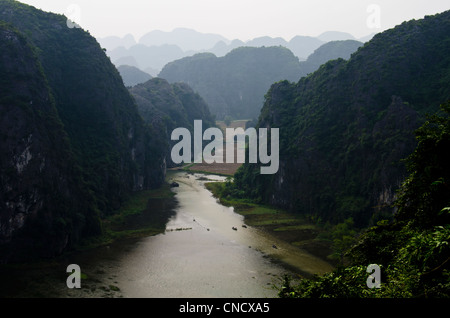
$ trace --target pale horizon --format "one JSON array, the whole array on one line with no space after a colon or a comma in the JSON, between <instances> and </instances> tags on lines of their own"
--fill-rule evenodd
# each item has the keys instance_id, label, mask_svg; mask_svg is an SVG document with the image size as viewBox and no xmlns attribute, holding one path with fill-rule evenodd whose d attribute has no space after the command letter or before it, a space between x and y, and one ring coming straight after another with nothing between
<instances>
[{"instance_id":1,"label":"pale horizon","mask_svg":"<svg viewBox=\"0 0 450 318\"><path fill-rule=\"evenodd\" d=\"M46 11L72 16L75 21L97 38L112 36L122 37L131 34L136 41L149 32L157 30L168 32L178 28L191 29L201 33L222 35L225 39L246 41L263 36L280 37L287 41L298 35L316 37L327 31L335 31L349 33L357 39L392 28L401 23L413 19L420 19L427 15L433 15L450 9L449 0L439 0L419 1L355 0L335 1L331 0L313 1L281 0L158 0L147 1L131 0L126 1L86 0L24 0L19 2L25 3Z\"/></svg>"}]
</instances>

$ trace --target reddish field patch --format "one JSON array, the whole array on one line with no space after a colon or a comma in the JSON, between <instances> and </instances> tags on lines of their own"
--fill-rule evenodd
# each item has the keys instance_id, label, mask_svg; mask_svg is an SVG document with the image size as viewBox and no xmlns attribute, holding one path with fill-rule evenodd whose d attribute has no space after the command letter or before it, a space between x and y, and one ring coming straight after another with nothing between
<instances>
[{"instance_id":1,"label":"reddish field patch","mask_svg":"<svg viewBox=\"0 0 450 318\"><path fill-rule=\"evenodd\" d=\"M233 175L242 164L240 163L226 163L225 161L226 151L226 147L224 147L223 158L224 163L213 163L209 164L205 162L195 164L186 169L192 171L197 171L206 172L214 174ZM242 127L245 131L245 127L247 120L237 120L232 122L227 127L223 121L217 121L216 123L219 128L223 131L223 135L225 136L225 128L237 128ZM235 143L235 158L237 151L237 146Z\"/></svg>"}]
</instances>

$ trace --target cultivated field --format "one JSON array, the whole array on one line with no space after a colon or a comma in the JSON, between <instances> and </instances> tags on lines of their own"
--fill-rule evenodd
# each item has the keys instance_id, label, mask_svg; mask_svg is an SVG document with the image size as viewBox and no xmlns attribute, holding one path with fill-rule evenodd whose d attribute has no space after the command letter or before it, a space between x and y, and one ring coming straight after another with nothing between
<instances>
[{"instance_id":1,"label":"cultivated field","mask_svg":"<svg viewBox=\"0 0 450 318\"><path fill-rule=\"evenodd\" d=\"M209 164L205 162L201 163L193 164L184 169L191 171L198 171L211 173L215 174L226 175L233 175L242 164L241 163L225 163L226 153L226 148L224 145L223 154L223 163L213 163ZM225 128L235 128L242 127L245 131L245 127L247 120L237 120L231 122L228 127L223 121L217 121L216 124L223 132L225 138ZM235 143L235 156L236 158L237 146ZM235 162L238 160L233 160Z\"/></svg>"}]
</instances>

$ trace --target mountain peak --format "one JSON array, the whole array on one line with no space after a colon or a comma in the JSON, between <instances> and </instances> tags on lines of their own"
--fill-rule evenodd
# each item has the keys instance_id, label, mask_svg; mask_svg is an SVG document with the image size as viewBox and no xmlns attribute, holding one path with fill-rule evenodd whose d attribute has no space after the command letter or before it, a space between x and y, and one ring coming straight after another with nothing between
<instances>
[{"instance_id":1,"label":"mountain peak","mask_svg":"<svg viewBox=\"0 0 450 318\"><path fill-rule=\"evenodd\" d=\"M327 42L331 41L344 40L355 40L356 38L352 35L349 33L337 31L326 31L318 36L317 38L322 41Z\"/></svg>"},{"instance_id":2,"label":"mountain peak","mask_svg":"<svg viewBox=\"0 0 450 318\"><path fill-rule=\"evenodd\" d=\"M159 46L165 44L176 44L184 51L199 51L204 49L213 47L217 42L222 41L229 44L229 40L222 36L217 34L208 34L199 32L192 29L184 28L177 28L171 31L164 31L156 30L148 32L140 38L139 43L149 46Z\"/></svg>"}]
</instances>

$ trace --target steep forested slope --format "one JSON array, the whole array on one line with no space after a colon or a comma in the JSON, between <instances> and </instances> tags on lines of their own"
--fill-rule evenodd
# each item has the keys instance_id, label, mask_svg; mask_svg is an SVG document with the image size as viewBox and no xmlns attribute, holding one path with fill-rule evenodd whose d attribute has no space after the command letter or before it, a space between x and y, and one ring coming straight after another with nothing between
<instances>
[{"instance_id":1,"label":"steep forested slope","mask_svg":"<svg viewBox=\"0 0 450 318\"><path fill-rule=\"evenodd\" d=\"M160 134L165 135L167 140L170 140L173 129L180 127L187 128L193 137L194 125L194 120L202 120L202 124L203 130L215 126L214 120L210 113L208 106L201 96L194 92L191 87L184 83L169 84L165 79L158 78L154 78L146 82L135 86L129 89L136 101L140 113L146 122L155 125L156 120L161 127ZM169 142L167 149L167 163L169 167L174 165L170 158L170 153L171 147L175 142Z\"/></svg>"},{"instance_id":2,"label":"steep forested slope","mask_svg":"<svg viewBox=\"0 0 450 318\"><path fill-rule=\"evenodd\" d=\"M296 286L291 286L288 276L279 293L280 297L325 298L335 297L342 298L448 298L450 294L450 277L449 273L450 263L450 189L449 185L450 175L450 156L448 150L450 146L450 102L441 105L441 112L437 115L428 117L426 123L416 131L417 146L413 153L406 160L409 174L400 188L398 198L394 205L399 209L391 222L381 221L360 235L355 244L346 252L348 259L347 266L338 268L332 272L310 280L303 280ZM372 270L373 277L368 279L368 264L375 264L378 268L376 273ZM380 288L369 288L374 283Z\"/></svg>"},{"instance_id":3,"label":"steep forested slope","mask_svg":"<svg viewBox=\"0 0 450 318\"><path fill-rule=\"evenodd\" d=\"M79 170L75 163L65 131L56 111L55 103L35 51L25 37L11 27L0 23L0 136L0 262L18 257L32 257L36 255L48 255L62 250L69 241L76 241L79 236L87 232L94 233L99 230L98 215L90 201L94 198L84 189L78 174Z\"/></svg>"},{"instance_id":4,"label":"steep forested slope","mask_svg":"<svg viewBox=\"0 0 450 318\"><path fill-rule=\"evenodd\" d=\"M143 83L147 81L153 77L151 75L147 73L142 71L136 67L127 65L121 65L117 67L117 68L123 80L125 86L129 87L134 86L138 84Z\"/></svg>"},{"instance_id":5,"label":"steep forested slope","mask_svg":"<svg viewBox=\"0 0 450 318\"><path fill-rule=\"evenodd\" d=\"M434 113L439 109L439 105L450 98L450 11L438 15L403 23L395 28L377 35L354 54L349 61L335 60L322 65L316 72L294 84L286 81L275 83L266 95L266 100L260 116L259 127L280 127L280 168L277 174L270 176L259 176L259 167L247 164L235 176L236 194L248 196L318 218L339 222L351 216L359 226L367 225L372 217L373 221L392 215L392 205L396 191L407 173L401 160L409 155L415 146L413 131L420 125L426 113Z\"/></svg>"},{"instance_id":6,"label":"steep forested slope","mask_svg":"<svg viewBox=\"0 0 450 318\"><path fill-rule=\"evenodd\" d=\"M211 113L217 116L217 119L222 119L227 115L237 118L256 118L262 106L264 95L272 83L283 79L294 80L299 80L299 60L288 49L281 47L263 47L259 48L249 47L243 47L234 50L223 57L218 58L211 53L203 53L172 62L166 65L158 76L165 79L171 83L180 82L185 82L201 95L211 108Z\"/></svg>"},{"instance_id":7,"label":"steep forested slope","mask_svg":"<svg viewBox=\"0 0 450 318\"><path fill-rule=\"evenodd\" d=\"M273 83L282 80L297 81L302 77L314 71L322 64L331 59L342 58L348 58L362 43L355 41L335 41L324 45L311 54L307 61L301 62L289 50L282 46L274 47L242 47L234 50L223 57L218 58L210 53L199 54L172 62L165 66L159 75L172 83L177 82L186 82L203 97L211 108L211 112L216 115L218 119L223 119L226 115L236 119L253 119L258 117L264 101L264 95Z\"/></svg>"},{"instance_id":8,"label":"steep forested slope","mask_svg":"<svg viewBox=\"0 0 450 318\"><path fill-rule=\"evenodd\" d=\"M81 29L68 27L67 20L64 16L43 12L15 1L0 0L0 20L14 26L14 36L4 30L1 49L4 71L1 75L2 87L2 120L7 122L1 128L3 145L7 154L2 164L2 195L0 205L2 228L7 227L1 242L18 241L51 240L52 244L41 247L50 254L55 253L77 240L79 233L99 234L98 215L111 214L132 191L160 185L164 181L165 169L165 147L158 146L166 141L149 125L144 122L138 111L133 99L123 84L121 76L94 38ZM11 238L15 230L34 218L42 227L32 227L18 238ZM30 178L29 182L21 183L17 173L22 173ZM55 233L47 229L52 229L52 221L61 223ZM11 161L16 165L15 170L9 165ZM13 123L18 123L13 129L8 129ZM32 130L40 130L40 135Z\"/></svg>"},{"instance_id":9,"label":"steep forested slope","mask_svg":"<svg viewBox=\"0 0 450 318\"><path fill-rule=\"evenodd\" d=\"M331 60L341 58L348 60L353 53L357 51L357 49L363 45L363 43L358 41L352 40L345 40L343 41L332 41L322 45L318 48L309 56L308 56L307 60L300 63L300 67L301 71L300 76L301 77L305 76L315 71L323 64Z\"/></svg>"}]
</instances>

